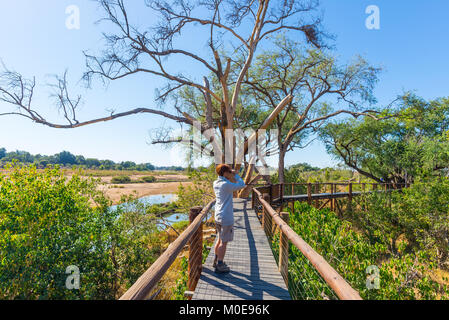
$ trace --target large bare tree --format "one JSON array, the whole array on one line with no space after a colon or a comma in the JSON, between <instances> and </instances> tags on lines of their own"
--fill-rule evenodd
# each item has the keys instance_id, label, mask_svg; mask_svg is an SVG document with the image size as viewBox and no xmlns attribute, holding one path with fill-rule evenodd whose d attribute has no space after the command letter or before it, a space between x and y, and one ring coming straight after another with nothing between
<instances>
[{"instance_id":1,"label":"large bare tree","mask_svg":"<svg viewBox=\"0 0 449 320\"><path fill-rule=\"evenodd\" d=\"M103 21L110 24L113 32L105 35L106 46L100 55L85 53L87 69L83 78L89 83L97 78L103 81L116 81L135 74L147 74L152 79L165 80L165 85L161 88L158 99L163 101L180 90L187 88L195 90L203 96L206 109L203 119L197 114L191 114L177 104L162 108L141 107L118 113L112 112L104 117L86 120L79 120L77 112L81 97L73 97L69 94L66 75L57 79L54 93L65 120L63 123L52 122L33 105L33 97L36 85L35 80L26 79L19 73L5 69L0 76L0 101L12 107L0 115L15 115L25 117L37 123L56 128L75 128L131 115L147 113L156 114L174 121L191 126L197 121L201 121L201 131L217 128L221 135L222 148L236 148L235 144L225 145L225 130L234 128L236 111L240 102L242 87L252 64L258 48L271 37L281 32L302 34L306 42L316 47L322 46L323 33L320 28L320 19L315 16L319 5L318 0L200 0L196 1L182 0L171 1L151 0L145 1L147 9L160 18L154 23L141 28L132 23L133 18L127 8L124 0L96 0L104 13ZM187 73L183 73L173 66L172 59L183 58L191 68L204 70L204 78L199 81ZM268 127L275 118L276 114L292 100L293 96L287 95L279 101L277 109L268 120L263 123L260 127ZM179 40L187 33L197 32L199 39L195 49ZM236 71L236 78L230 79L230 69ZM218 91L211 88L210 82L217 84ZM214 117L214 105L218 110L218 117ZM243 63L236 65L233 64L243 57Z\"/></svg>"}]
</instances>

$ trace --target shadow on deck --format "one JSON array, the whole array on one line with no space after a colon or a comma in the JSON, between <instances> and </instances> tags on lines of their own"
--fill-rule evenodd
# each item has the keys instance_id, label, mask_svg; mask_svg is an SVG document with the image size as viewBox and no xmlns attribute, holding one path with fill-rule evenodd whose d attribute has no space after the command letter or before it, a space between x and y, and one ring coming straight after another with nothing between
<instances>
[{"instance_id":1,"label":"shadow on deck","mask_svg":"<svg viewBox=\"0 0 449 320\"><path fill-rule=\"evenodd\" d=\"M215 254L212 249L205 263L201 276L194 293L192 300L290 300L291 298L282 276L279 271L267 238L254 211L248 208L249 201L242 199L234 199L234 214L235 220L234 241L228 244L225 260L232 270L229 274L216 274L212 266Z\"/></svg>"}]
</instances>

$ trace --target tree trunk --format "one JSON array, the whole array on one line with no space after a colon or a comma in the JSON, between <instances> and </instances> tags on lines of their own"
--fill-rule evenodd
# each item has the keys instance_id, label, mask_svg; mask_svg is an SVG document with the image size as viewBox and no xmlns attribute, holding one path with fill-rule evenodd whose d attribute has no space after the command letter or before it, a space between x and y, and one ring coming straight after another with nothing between
<instances>
[{"instance_id":1,"label":"tree trunk","mask_svg":"<svg viewBox=\"0 0 449 320\"><path fill-rule=\"evenodd\" d=\"M284 184L285 182L285 171L284 173L285 167L285 155L286 153L284 148L280 146L279 149L279 155L278 172L279 182L280 184Z\"/></svg>"}]
</instances>

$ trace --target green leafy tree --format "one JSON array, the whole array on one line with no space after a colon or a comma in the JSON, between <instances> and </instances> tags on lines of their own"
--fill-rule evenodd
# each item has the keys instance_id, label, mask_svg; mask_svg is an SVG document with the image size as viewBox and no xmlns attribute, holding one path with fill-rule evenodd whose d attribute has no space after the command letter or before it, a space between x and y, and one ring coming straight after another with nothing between
<instances>
[{"instance_id":1,"label":"green leafy tree","mask_svg":"<svg viewBox=\"0 0 449 320\"><path fill-rule=\"evenodd\" d=\"M406 95L401 98L399 107L392 111L388 110L382 111L388 118L381 121L365 118L357 120L351 119L329 124L321 130L321 138L326 143L328 151L347 165L356 170L361 174L378 182L399 183L411 183L419 176L437 174L444 174L449 165L449 142L448 138L449 122L449 99L439 99L429 102L412 95Z\"/></svg>"},{"instance_id":2,"label":"green leafy tree","mask_svg":"<svg viewBox=\"0 0 449 320\"><path fill-rule=\"evenodd\" d=\"M76 164L76 156L66 151L64 151L54 156L57 158L57 162L58 164L67 165L72 165Z\"/></svg>"},{"instance_id":3,"label":"green leafy tree","mask_svg":"<svg viewBox=\"0 0 449 320\"><path fill-rule=\"evenodd\" d=\"M449 180L444 177L417 181L407 189L386 193L377 193L367 194L358 199L363 212L356 212L353 218L363 231L371 243L379 242L388 246L390 251L394 254L400 254L400 239L405 239L403 251L416 253L422 249L432 253L441 268L448 269L449 247L449 215L448 211L449 199Z\"/></svg>"},{"instance_id":4,"label":"green leafy tree","mask_svg":"<svg viewBox=\"0 0 449 320\"><path fill-rule=\"evenodd\" d=\"M403 245L399 254L395 254L388 250L388 246L381 242L370 242L362 233L354 231L352 223L339 219L335 213L327 209L319 210L298 201L295 205L295 213L290 215L290 225L302 238L329 262L343 278L347 280L360 294L363 299L380 300L429 299L447 299L449 295L449 287L434 280L432 273L437 269L433 254L426 250L418 250L414 252L406 252ZM323 293L330 297L332 293L296 247L290 245L289 272L290 281L295 282L289 287L293 296L311 299L323 299ZM380 279L380 287L376 289L371 289L366 286L367 270L370 266L378 267ZM278 250L278 238L274 237L273 250Z\"/></svg>"},{"instance_id":5,"label":"green leafy tree","mask_svg":"<svg viewBox=\"0 0 449 320\"><path fill-rule=\"evenodd\" d=\"M161 253L163 243L156 225L157 217L149 211L146 205L128 197L126 204L113 209L107 207L111 204L98 189L98 181L91 178L87 179L75 174L68 180L59 168L42 170L38 170L34 167L14 165L7 174L0 172L0 299L117 299L149 266ZM70 266L77 266L80 271L80 290L67 290L66 285L66 269Z\"/></svg>"}]
</instances>

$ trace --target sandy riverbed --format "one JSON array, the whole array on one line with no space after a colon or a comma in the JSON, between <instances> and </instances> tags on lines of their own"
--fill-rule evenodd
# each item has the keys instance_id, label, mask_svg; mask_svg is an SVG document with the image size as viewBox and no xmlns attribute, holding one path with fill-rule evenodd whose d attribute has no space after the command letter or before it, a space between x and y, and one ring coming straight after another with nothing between
<instances>
[{"instance_id":1,"label":"sandy riverbed","mask_svg":"<svg viewBox=\"0 0 449 320\"><path fill-rule=\"evenodd\" d=\"M146 196L151 195L165 194L176 193L180 184L187 186L191 184L191 182L161 182L159 183L150 183L128 184L122 184L118 185L106 184L101 185L99 188L104 191L107 196L113 201L113 204L117 204L120 203L120 200L123 195L130 195L135 194L139 198Z\"/></svg>"}]
</instances>

